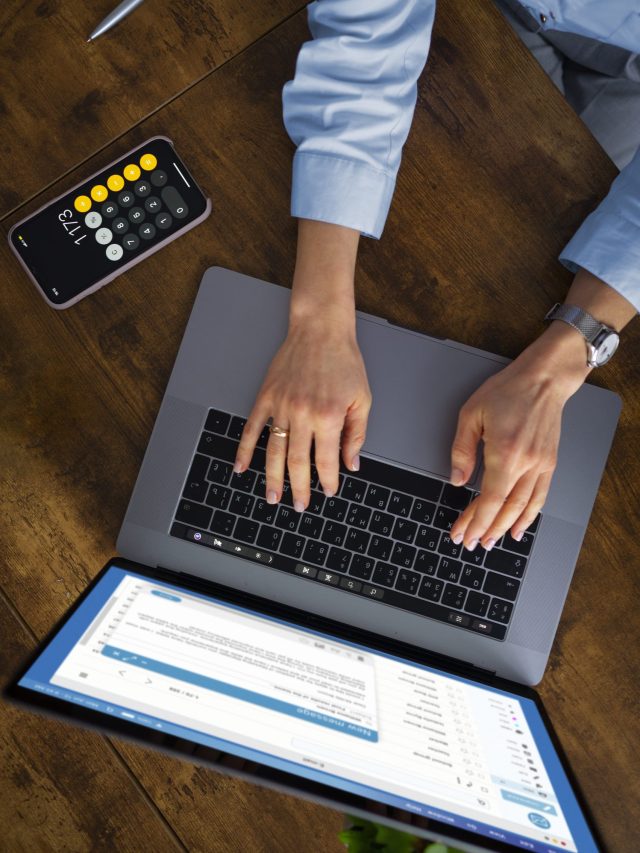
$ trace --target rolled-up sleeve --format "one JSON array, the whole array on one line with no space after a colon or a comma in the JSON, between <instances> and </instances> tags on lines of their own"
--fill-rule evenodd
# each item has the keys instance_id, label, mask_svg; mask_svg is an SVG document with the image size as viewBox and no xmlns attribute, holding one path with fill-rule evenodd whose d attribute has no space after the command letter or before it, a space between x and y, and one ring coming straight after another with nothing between
<instances>
[{"instance_id":1,"label":"rolled-up sleeve","mask_svg":"<svg viewBox=\"0 0 640 853\"><path fill-rule=\"evenodd\" d=\"M294 79L282 88L284 125L297 148L293 160L291 214L296 217L320 220L351 227L370 237L380 238L388 214L404 144L409 132L416 101L418 77L424 67L428 52L435 11L435 0L316 0L308 6L308 24L313 40L305 43L298 54Z\"/></svg>"},{"instance_id":2,"label":"rolled-up sleeve","mask_svg":"<svg viewBox=\"0 0 640 853\"><path fill-rule=\"evenodd\" d=\"M560 255L560 261L575 273L581 266L604 281L628 300L640 312L640 148L635 156L614 181L608 194L596 210L590 214Z\"/></svg>"}]
</instances>

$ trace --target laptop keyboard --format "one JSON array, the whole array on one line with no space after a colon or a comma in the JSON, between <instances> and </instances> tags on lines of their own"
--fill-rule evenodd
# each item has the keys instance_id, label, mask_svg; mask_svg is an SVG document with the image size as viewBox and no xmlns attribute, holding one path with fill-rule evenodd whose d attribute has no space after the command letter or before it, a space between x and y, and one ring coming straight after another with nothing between
<instances>
[{"instance_id":1,"label":"laptop keyboard","mask_svg":"<svg viewBox=\"0 0 640 853\"><path fill-rule=\"evenodd\" d=\"M439 480L361 456L358 473L340 472L340 488L334 497L326 498L319 484L317 471L312 464L311 499L306 511L300 514L293 509L291 486L286 478L280 504L270 505L265 500L265 461L268 427L261 434L249 469L241 474L233 474L233 463L246 419L224 412L210 409L171 526L171 535L320 583L503 641L514 609L539 522L539 515L518 543L507 533L489 553L479 546L471 552L453 543L448 534L459 513L477 493L467 488L457 488Z\"/></svg>"}]
</instances>

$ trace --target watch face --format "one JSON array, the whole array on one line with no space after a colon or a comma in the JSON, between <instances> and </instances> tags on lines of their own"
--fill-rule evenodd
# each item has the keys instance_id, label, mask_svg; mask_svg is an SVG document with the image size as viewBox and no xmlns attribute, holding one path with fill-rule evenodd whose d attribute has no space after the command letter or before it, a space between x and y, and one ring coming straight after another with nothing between
<instances>
[{"instance_id":1,"label":"watch face","mask_svg":"<svg viewBox=\"0 0 640 853\"><path fill-rule=\"evenodd\" d=\"M596 362L598 366L601 366L608 362L615 352L619 344L619 338L618 334L614 332L609 332L597 346L596 357Z\"/></svg>"}]
</instances>

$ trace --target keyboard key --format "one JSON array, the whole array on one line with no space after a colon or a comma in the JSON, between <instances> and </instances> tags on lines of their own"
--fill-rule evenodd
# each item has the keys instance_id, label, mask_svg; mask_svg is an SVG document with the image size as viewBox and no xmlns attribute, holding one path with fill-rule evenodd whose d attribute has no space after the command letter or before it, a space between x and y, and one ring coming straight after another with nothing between
<instances>
[{"instance_id":1,"label":"keyboard key","mask_svg":"<svg viewBox=\"0 0 640 853\"><path fill-rule=\"evenodd\" d=\"M458 561L449 558L441 557L440 564L437 573L437 577L453 582L458 582L463 564Z\"/></svg>"},{"instance_id":2,"label":"keyboard key","mask_svg":"<svg viewBox=\"0 0 640 853\"><path fill-rule=\"evenodd\" d=\"M512 538L511 534L508 531L504 536L502 544L502 547L509 550L525 556L528 556L533 545L533 533L525 532L519 542Z\"/></svg>"},{"instance_id":3,"label":"keyboard key","mask_svg":"<svg viewBox=\"0 0 640 853\"><path fill-rule=\"evenodd\" d=\"M432 524L436 510L435 504L420 498L415 500L411 514L411 519L420 523L428 525Z\"/></svg>"},{"instance_id":4,"label":"keyboard key","mask_svg":"<svg viewBox=\"0 0 640 853\"><path fill-rule=\"evenodd\" d=\"M306 512L317 515L321 514L324 504L326 498L323 494L313 489L310 494L310 501Z\"/></svg>"},{"instance_id":5,"label":"keyboard key","mask_svg":"<svg viewBox=\"0 0 640 853\"><path fill-rule=\"evenodd\" d=\"M266 475L263 473L259 473L257 477L254 485L253 494L261 498L266 498Z\"/></svg>"},{"instance_id":6,"label":"keyboard key","mask_svg":"<svg viewBox=\"0 0 640 853\"><path fill-rule=\"evenodd\" d=\"M231 491L230 489L218 484L211 484L209 488L206 503L210 506L220 509L227 509L228 504L231 497Z\"/></svg>"},{"instance_id":7,"label":"keyboard key","mask_svg":"<svg viewBox=\"0 0 640 853\"><path fill-rule=\"evenodd\" d=\"M234 492L228 508L232 512L238 515L247 517L250 516L254 505L255 498L250 495L240 492Z\"/></svg>"},{"instance_id":8,"label":"keyboard key","mask_svg":"<svg viewBox=\"0 0 640 853\"><path fill-rule=\"evenodd\" d=\"M340 579L338 575L333 572L322 570L318 572L316 580L331 585L337 586Z\"/></svg>"},{"instance_id":9,"label":"keyboard key","mask_svg":"<svg viewBox=\"0 0 640 853\"><path fill-rule=\"evenodd\" d=\"M337 522L327 521L325 524L322 534L322 540L330 545L337 546L342 545L346 534L347 534L347 527L344 525Z\"/></svg>"},{"instance_id":10,"label":"keyboard key","mask_svg":"<svg viewBox=\"0 0 640 853\"><path fill-rule=\"evenodd\" d=\"M268 527L263 525L260 530L257 541L257 545L262 548L267 550L276 551L283 535L282 531L273 527Z\"/></svg>"},{"instance_id":11,"label":"keyboard key","mask_svg":"<svg viewBox=\"0 0 640 853\"><path fill-rule=\"evenodd\" d=\"M419 528L415 541L415 545L426 550L432 551L436 552L441 534L437 529L421 525Z\"/></svg>"},{"instance_id":12,"label":"keyboard key","mask_svg":"<svg viewBox=\"0 0 640 853\"><path fill-rule=\"evenodd\" d=\"M369 481L392 490L402 492L432 501L438 502L442 488L442 483L430 477L425 476L391 465L361 456L360 463L359 478Z\"/></svg>"},{"instance_id":13,"label":"keyboard key","mask_svg":"<svg viewBox=\"0 0 640 853\"><path fill-rule=\"evenodd\" d=\"M479 633L490 635L499 639L504 638L506 631L505 627L485 620L473 619L470 628Z\"/></svg>"},{"instance_id":14,"label":"keyboard key","mask_svg":"<svg viewBox=\"0 0 640 853\"><path fill-rule=\"evenodd\" d=\"M233 466L230 463L215 459L211 461L208 473L208 480L224 485L228 484L233 470Z\"/></svg>"},{"instance_id":15,"label":"keyboard key","mask_svg":"<svg viewBox=\"0 0 640 853\"><path fill-rule=\"evenodd\" d=\"M418 527L417 523L400 518L397 518L395 522L392 534L392 537L398 541L410 544L413 540L415 534Z\"/></svg>"},{"instance_id":16,"label":"keyboard key","mask_svg":"<svg viewBox=\"0 0 640 853\"><path fill-rule=\"evenodd\" d=\"M377 535L373 535L369 545L368 554L376 559L385 560L389 559L393 549L393 544L392 540Z\"/></svg>"},{"instance_id":17,"label":"keyboard key","mask_svg":"<svg viewBox=\"0 0 640 853\"><path fill-rule=\"evenodd\" d=\"M459 512L446 507L439 507L436 512L434 520L434 525L442 530L449 530L452 528L453 524L459 515Z\"/></svg>"},{"instance_id":18,"label":"keyboard key","mask_svg":"<svg viewBox=\"0 0 640 853\"><path fill-rule=\"evenodd\" d=\"M495 548L487 554L485 560L485 567L516 578L522 578L526 565L526 558L522 556L516 555Z\"/></svg>"},{"instance_id":19,"label":"keyboard key","mask_svg":"<svg viewBox=\"0 0 640 853\"><path fill-rule=\"evenodd\" d=\"M206 476L209 465L209 459L204 456L196 454L192 463L183 492L183 497L198 502L203 502L207 492L207 487Z\"/></svg>"},{"instance_id":20,"label":"keyboard key","mask_svg":"<svg viewBox=\"0 0 640 853\"><path fill-rule=\"evenodd\" d=\"M190 525L206 529L208 527L212 513L212 509L203 505L187 500L182 500L179 505L176 514L176 519Z\"/></svg>"},{"instance_id":21,"label":"keyboard key","mask_svg":"<svg viewBox=\"0 0 640 853\"><path fill-rule=\"evenodd\" d=\"M476 566L468 565L464 565L460 579L460 583L465 586L476 590L481 589L486 573L483 569Z\"/></svg>"},{"instance_id":22,"label":"keyboard key","mask_svg":"<svg viewBox=\"0 0 640 853\"><path fill-rule=\"evenodd\" d=\"M238 416L233 416L227 431L227 435L231 438L239 441L246 423L246 419Z\"/></svg>"},{"instance_id":23,"label":"keyboard key","mask_svg":"<svg viewBox=\"0 0 640 853\"><path fill-rule=\"evenodd\" d=\"M336 547L331 547L326 562L326 567L331 570L346 573L348 569L351 558L351 553L343 549Z\"/></svg>"},{"instance_id":24,"label":"keyboard key","mask_svg":"<svg viewBox=\"0 0 640 853\"><path fill-rule=\"evenodd\" d=\"M448 583L446 583L442 599L442 604L448 606L453 607L457 609L461 609L467 592L463 587Z\"/></svg>"},{"instance_id":25,"label":"keyboard key","mask_svg":"<svg viewBox=\"0 0 640 853\"><path fill-rule=\"evenodd\" d=\"M318 539L320 537L324 522L323 519L316 516L305 513L301 519L299 527L299 532L312 539Z\"/></svg>"},{"instance_id":26,"label":"keyboard key","mask_svg":"<svg viewBox=\"0 0 640 853\"><path fill-rule=\"evenodd\" d=\"M351 503L347 515L346 522L349 526L363 529L367 529L372 512L370 508Z\"/></svg>"},{"instance_id":27,"label":"keyboard key","mask_svg":"<svg viewBox=\"0 0 640 853\"><path fill-rule=\"evenodd\" d=\"M361 590L362 586L361 582L347 577L341 578L339 583L340 587L352 592L358 592Z\"/></svg>"},{"instance_id":28,"label":"keyboard key","mask_svg":"<svg viewBox=\"0 0 640 853\"><path fill-rule=\"evenodd\" d=\"M487 617L489 619L505 624L509 622L513 608L513 604L509 602L493 598Z\"/></svg>"},{"instance_id":29,"label":"keyboard key","mask_svg":"<svg viewBox=\"0 0 640 853\"><path fill-rule=\"evenodd\" d=\"M468 594L465 606L465 610L470 613L483 618L486 614L490 599L489 595L471 590Z\"/></svg>"},{"instance_id":30,"label":"keyboard key","mask_svg":"<svg viewBox=\"0 0 640 853\"><path fill-rule=\"evenodd\" d=\"M210 527L210 530L221 534L230 537L232 533L237 517L221 510L216 510L213 515Z\"/></svg>"},{"instance_id":31,"label":"keyboard key","mask_svg":"<svg viewBox=\"0 0 640 853\"><path fill-rule=\"evenodd\" d=\"M304 562L322 566L324 563L330 547L326 544L321 542L307 541L303 557Z\"/></svg>"},{"instance_id":32,"label":"keyboard key","mask_svg":"<svg viewBox=\"0 0 640 853\"><path fill-rule=\"evenodd\" d=\"M456 487L450 484L445 484L439 501L446 506L461 511L467 507L470 502L472 495L470 491L463 487Z\"/></svg>"},{"instance_id":33,"label":"keyboard key","mask_svg":"<svg viewBox=\"0 0 640 853\"><path fill-rule=\"evenodd\" d=\"M252 470L262 473L265 471L266 465L266 452L262 449L256 446L254 449L249 465Z\"/></svg>"},{"instance_id":34,"label":"keyboard key","mask_svg":"<svg viewBox=\"0 0 640 853\"><path fill-rule=\"evenodd\" d=\"M367 506L377 510L384 510L390 495L390 490L377 485L370 484L368 487L364 502Z\"/></svg>"},{"instance_id":35,"label":"keyboard key","mask_svg":"<svg viewBox=\"0 0 640 853\"><path fill-rule=\"evenodd\" d=\"M205 424L205 429L211 432L217 433L221 435L225 435L232 416L228 414L214 409L210 409Z\"/></svg>"},{"instance_id":36,"label":"keyboard key","mask_svg":"<svg viewBox=\"0 0 640 853\"><path fill-rule=\"evenodd\" d=\"M420 549L417 554L417 558L414 567L415 570L427 575L435 575L437 570L438 564L440 558L434 553Z\"/></svg>"},{"instance_id":37,"label":"keyboard key","mask_svg":"<svg viewBox=\"0 0 640 853\"><path fill-rule=\"evenodd\" d=\"M234 532L234 538L240 541L251 544L254 542L259 529L259 525L256 521L251 521L245 518L238 518Z\"/></svg>"},{"instance_id":38,"label":"keyboard key","mask_svg":"<svg viewBox=\"0 0 640 853\"><path fill-rule=\"evenodd\" d=\"M235 442L221 436L204 431L201 437L198 446L198 452L221 459L228 462L233 463L235 460L238 444Z\"/></svg>"},{"instance_id":39,"label":"keyboard key","mask_svg":"<svg viewBox=\"0 0 640 853\"><path fill-rule=\"evenodd\" d=\"M385 536L390 536L394 520L393 516L383 512L374 511L372 517L369 529L373 532Z\"/></svg>"},{"instance_id":40,"label":"keyboard key","mask_svg":"<svg viewBox=\"0 0 640 853\"><path fill-rule=\"evenodd\" d=\"M301 536L291 533L285 533L280 547L280 551L285 554L294 558L299 558L303 552L306 540Z\"/></svg>"},{"instance_id":41,"label":"keyboard key","mask_svg":"<svg viewBox=\"0 0 640 853\"><path fill-rule=\"evenodd\" d=\"M498 596L506 599L510 601L514 601L517 595L520 584L520 581L507 576L498 574L494 572L488 572L484 584L483 591L493 596Z\"/></svg>"},{"instance_id":42,"label":"keyboard key","mask_svg":"<svg viewBox=\"0 0 640 853\"><path fill-rule=\"evenodd\" d=\"M305 577L311 578L315 578L317 575L317 569L312 567L301 564L297 564L295 568L295 573Z\"/></svg>"},{"instance_id":43,"label":"keyboard key","mask_svg":"<svg viewBox=\"0 0 640 853\"><path fill-rule=\"evenodd\" d=\"M291 508L284 506L280 506L275 523L277 527L290 532L296 532L301 515Z\"/></svg>"},{"instance_id":44,"label":"keyboard key","mask_svg":"<svg viewBox=\"0 0 640 853\"><path fill-rule=\"evenodd\" d=\"M389 587L394 585L399 569L392 565L382 562L378 562L372 576L372 582L378 584Z\"/></svg>"},{"instance_id":45,"label":"keyboard key","mask_svg":"<svg viewBox=\"0 0 640 853\"><path fill-rule=\"evenodd\" d=\"M283 484L280 502L283 505L292 508L293 506L293 498L291 486L289 481L285 480Z\"/></svg>"},{"instance_id":46,"label":"keyboard key","mask_svg":"<svg viewBox=\"0 0 640 853\"><path fill-rule=\"evenodd\" d=\"M364 497L366 491L367 485L365 482L352 477L346 477L340 494L344 499L361 503Z\"/></svg>"},{"instance_id":47,"label":"keyboard key","mask_svg":"<svg viewBox=\"0 0 640 853\"><path fill-rule=\"evenodd\" d=\"M487 552L479 545L472 551L468 551L467 549L463 548L460 554L460 558L463 562L475 565L476 566L481 566L484 560L485 555Z\"/></svg>"},{"instance_id":48,"label":"keyboard key","mask_svg":"<svg viewBox=\"0 0 640 853\"><path fill-rule=\"evenodd\" d=\"M349 574L357 577L363 580L370 580L374 568L375 562L373 559L358 554L354 554L351 562L351 566L349 570Z\"/></svg>"},{"instance_id":49,"label":"keyboard key","mask_svg":"<svg viewBox=\"0 0 640 853\"><path fill-rule=\"evenodd\" d=\"M238 489L247 492L251 492L254 486L257 474L250 470L246 470L245 472L234 474L231 479L230 484L234 489Z\"/></svg>"},{"instance_id":50,"label":"keyboard key","mask_svg":"<svg viewBox=\"0 0 640 853\"><path fill-rule=\"evenodd\" d=\"M534 520L529 526L527 529L529 533L534 533L536 532L540 522L541 516L539 513L538 515Z\"/></svg>"},{"instance_id":51,"label":"keyboard key","mask_svg":"<svg viewBox=\"0 0 640 853\"><path fill-rule=\"evenodd\" d=\"M393 492L389 501L388 507L388 511L394 514L405 518L409 517L413 500L411 497L401 494L397 492Z\"/></svg>"},{"instance_id":52,"label":"keyboard key","mask_svg":"<svg viewBox=\"0 0 640 853\"><path fill-rule=\"evenodd\" d=\"M438 550L443 555L456 558L459 557L463 548L462 544L458 545L454 544L447 533L442 534Z\"/></svg>"},{"instance_id":53,"label":"keyboard key","mask_svg":"<svg viewBox=\"0 0 640 853\"><path fill-rule=\"evenodd\" d=\"M344 543L345 547L356 552L363 554L366 552L370 537L370 534L360 530L351 528L348 533Z\"/></svg>"},{"instance_id":54,"label":"keyboard key","mask_svg":"<svg viewBox=\"0 0 640 853\"><path fill-rule=\"evenodd\" d=\"M443 581L428 577L424 577L419 587L418 594L421 597L435 602L439 601L444 585Z\"/></svg>"},{"instance_id":55,"label":"keyboard key","mask_svg":"<svg viewBox=\"0 0 640 853\"><path fill-rule=\"evenodd\" d=\"M384 596L384 591L379 587L374 587L370 585L364 584L361 591L361 594L370 598L382 599Z\"/></svg>"},{"instance_id":56,"label":"keyboard key","mask_svg":"<svg viewBox=\"0 0 640 853\"><path fill-rule=\"evenodd\" d=\"M421 577L418 573L402 569L399 572L395 587L398 591L407 593L413 595L417 593L421 578Z\"/></svg>"},{"instance_id":57,"label":"keyboard key","mask_svg":"<svg viewBox=\"0 0 640 853\"><path fill-rule=\"evenodd\" d=\"M253 509L252 517L259 522L270 525L274 524L276 515L278 510L278 506L267 504L266 500L258 498Z\"/></svg>"},{"instance_id":58,"label":"keyboard key","mask_svg":"<svg viewBox=\"0 0 640 853\"><path fill-rule=\"evenodd\" d=\"M412 568L416 553L416 548L406 544L396 543L392 554L390 560L394 563L404 568Z\"/></svg>"},{"instance_id":59,"label":"keyboard key","mask_svg":"<svg viewBox=\"0 0 640 853\"><path fill-rule=\"evenodd\" d=\"M323 515L327 518L337 521L342 522L346 516L348 505L346 501L339 498L334 497L332 498L327 498L324 507Z\"/></svg>"},{"instance_id":60,"label":"keyboard key","mask_svg":"<svg viewBox=\"0 0 640 853\"><path fill-rule=\"evenodd\" d=\"M268 441L270 434L269 427L265 426L259 436L257 441L256 446L262 449L266 449Z\"/></svg>"}]
</instances>

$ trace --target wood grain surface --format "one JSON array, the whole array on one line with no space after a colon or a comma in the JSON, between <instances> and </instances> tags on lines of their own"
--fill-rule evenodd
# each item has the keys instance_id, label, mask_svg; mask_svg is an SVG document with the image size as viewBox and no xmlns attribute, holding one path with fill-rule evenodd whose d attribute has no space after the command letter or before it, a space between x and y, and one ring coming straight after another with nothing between
<instances>
[{"instance_id":1,"label":"wood grain surface","mask_svg":"<svg viewBox=\"0 0 640 853\"><path fill-rule=\"evenodd\" d=\"M4 244L0 251L3 285L0 295L0 522L2 578L10 640L6 673L50 628L114 552L114 543L200 279L207 266L217 264L289 286L294 263L296 226L288 213L292 146L281 123L281 88L292 77L298 46L309 37L303 11L143 121L3 221L3 228L148 137L166 132L213 201L213 215L203 224L67 312L49 310ZM380 241L363 240L357 277L358 307L400 324L514 357L541 329L540 317L567 289L570 277L555 258L578 224L606 192L616 170L491 5L479 0L440 0L432 48L385 233ZM194 850L339 851L337 812L265 791L121 741L109 741L5 707L2 715L5 774L0 821L8 830L9 849L106 849L91 814L126 796L133 816L108 822L112 849L135 849L142 825L150 842ZM636 321L625 331L619 355L592 380L619 392L624 400L623 412L541 692L548 710L610 851L632 851L640 817L637 804L640 676L638 595L640 332ZM102 784L72 784L60 748L83 780L87 764L97 765ZM59 141L38 155L33 187L42 179L46 155L64 158ZM86 141L72 156L83 162L94 148ZM50 846L58 829L65 846ZM33 731L43 736L27 749Z\"/></svg>"}]
</instances>

